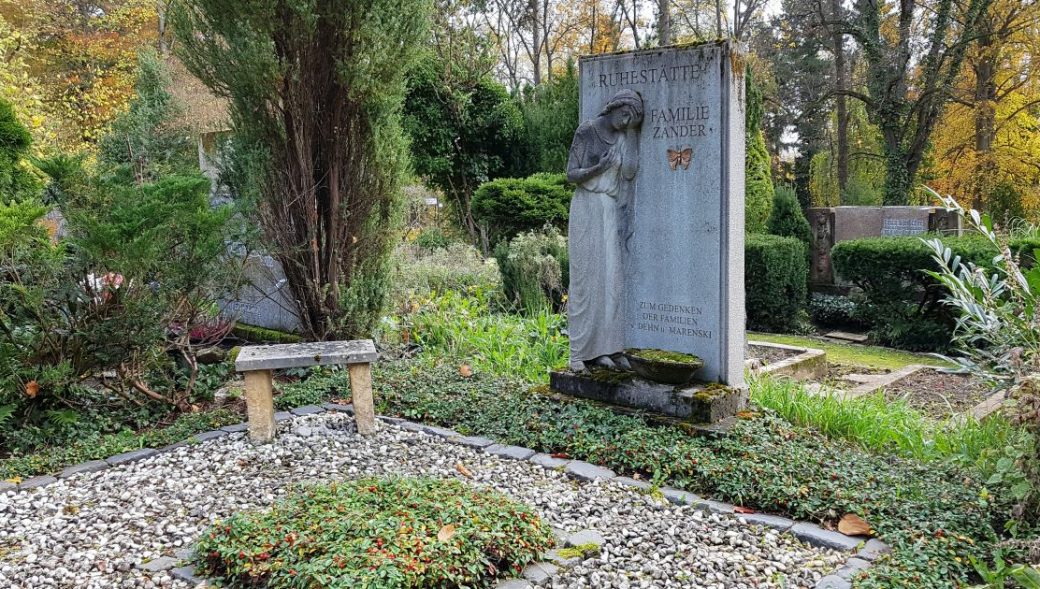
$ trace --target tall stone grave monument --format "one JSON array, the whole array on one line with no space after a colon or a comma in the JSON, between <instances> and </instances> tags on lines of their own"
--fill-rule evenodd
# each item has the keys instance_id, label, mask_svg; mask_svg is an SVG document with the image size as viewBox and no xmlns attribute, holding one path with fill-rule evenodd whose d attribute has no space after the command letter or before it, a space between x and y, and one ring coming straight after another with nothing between
<instances>
[{"instance_id":1,"label":"tall stone grave monument","mask_svg":"<svg viewBox=\"0 0 1040 589\"><path fill-rule=\"evenodd\" d=\"M744 81L742 56L726 41L588 57L580 59L580 126L575 135L568 165L568 179L577 185L570 216L570 284L568 310L571 345L571 370L552 374L553 387L563 392L711 422L732 413L746 400L743 378L745 334L744 293ZM646 371L649 364L703 362L691 382L672 375L659 384ZM690 406L689 398L724 398L706 413Z\"/></svg>"}]
</instances>

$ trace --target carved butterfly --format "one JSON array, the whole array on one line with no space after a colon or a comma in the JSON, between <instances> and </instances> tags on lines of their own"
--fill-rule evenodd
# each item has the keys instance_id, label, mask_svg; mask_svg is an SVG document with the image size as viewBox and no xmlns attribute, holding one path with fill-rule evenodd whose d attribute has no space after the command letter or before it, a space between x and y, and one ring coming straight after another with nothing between
<instances>
[{"instance_id":1,"label":"carved butterfly","mask_svg":"<svg viewBox=\"0 0 1040 589\"><path fill-rule=\"evenodd\" d=\"M667 151L668 162L671 170L675 171L681 166L683 170L687 170L689 168L692 158L692 147L686 147L679 150L668 148Z\"/></svg>"}]
</instances>

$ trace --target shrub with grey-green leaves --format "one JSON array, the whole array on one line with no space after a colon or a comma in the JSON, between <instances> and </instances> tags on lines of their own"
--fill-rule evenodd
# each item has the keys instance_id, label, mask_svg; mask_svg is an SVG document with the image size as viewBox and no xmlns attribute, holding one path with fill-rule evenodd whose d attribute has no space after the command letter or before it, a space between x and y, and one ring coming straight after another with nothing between
<instances>
[{"instance_id":1,"label":"shrub with grey-green leaves","mask_svg":"<svg viewBox=\"0 0 1040 589\"><path fill-rule=\"evenodd\" d=\"M569 281L569 267L567 239L555 227L547 226L542 230L522 233L508 242L502 242L495 249L494 254L499 266L505 298L523 312L529 313L538 312L548 307L560 311L566 301L566 292Z\"/></svg>"}]
</instances>

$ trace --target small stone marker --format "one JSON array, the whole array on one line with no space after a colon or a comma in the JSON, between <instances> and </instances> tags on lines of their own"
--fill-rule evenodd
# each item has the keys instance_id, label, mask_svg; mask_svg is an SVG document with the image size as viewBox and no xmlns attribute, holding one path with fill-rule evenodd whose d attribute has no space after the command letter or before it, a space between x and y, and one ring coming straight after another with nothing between
<instances>
[{"instance_id":1,"label":"small stone marker","mask_svg":"<svg viewBox=\"0 0 1040 589\"><path fill-rule=\"evenodd\" d=\"M236 371L244 373L250 439L256 442L270 442L274 437L276 418L273 403L272 369L326 365L348 365L355 418L359 434L370 435L375 431L370 364L379 358L372 340L351 340L353 341L322 342L243 347L236 359Z\"/></svg>"}]
</instances>

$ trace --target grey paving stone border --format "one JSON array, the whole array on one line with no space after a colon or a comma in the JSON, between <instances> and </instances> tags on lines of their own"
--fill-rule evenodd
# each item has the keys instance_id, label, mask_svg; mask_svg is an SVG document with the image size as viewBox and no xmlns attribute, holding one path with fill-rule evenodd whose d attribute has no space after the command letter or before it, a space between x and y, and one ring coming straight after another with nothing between
<instances>
[{"instance_id":1,"label":"grey paving stone border","mask_svg":"<svg viewBox=\"0 0 1040 589\"><path fill-rule=\"evenodd\" d=\"M815 589L850 589L853 575L867 568L890 548L881 540L859 538L824 529L813 523L796 521L780 516L760 513L738 514L734 505L703 498L693 493L669 487L663 487L658 490L665 499L674 504L687 505L704 512L735 516L747 522L791 534L808 545L850 552L856 550L840 568L825 576L816 584ZM502 457L525 461L550 469L562 469L573 478L590 481L609 481L645 492L656 491L648 482L618 475L610 469L587 462L557 458L525 447L499 444L488 438L477 436L464 436L448 428L421 424L394 417L378 416L379 421L395 425L405 430L423 433ZM197 434L159 450L147 448L119 454L103 460L93 460L67 467L57 476L64 479L82 473L94 472L148 458L183 447L247 431L248 425L244 422ZM553 558L551 550L547 562L533 563L523 572L523 578L501 580L496 589L528 588L550 582L562 561ZM328 412L354 413L352 406L327 403L321 406L309 405L275 414L276 422ZM58 482L55 476L43 475L30 478L17 484L0 482L0 493L25 491ZM185 566L170 570L174 577L197 584L206 580L194 576L194 566ZM568 544L572 538L585 534L589 537L599 536L594 530L584 530L567 538Z\"/></svg>"}]
</instances>

